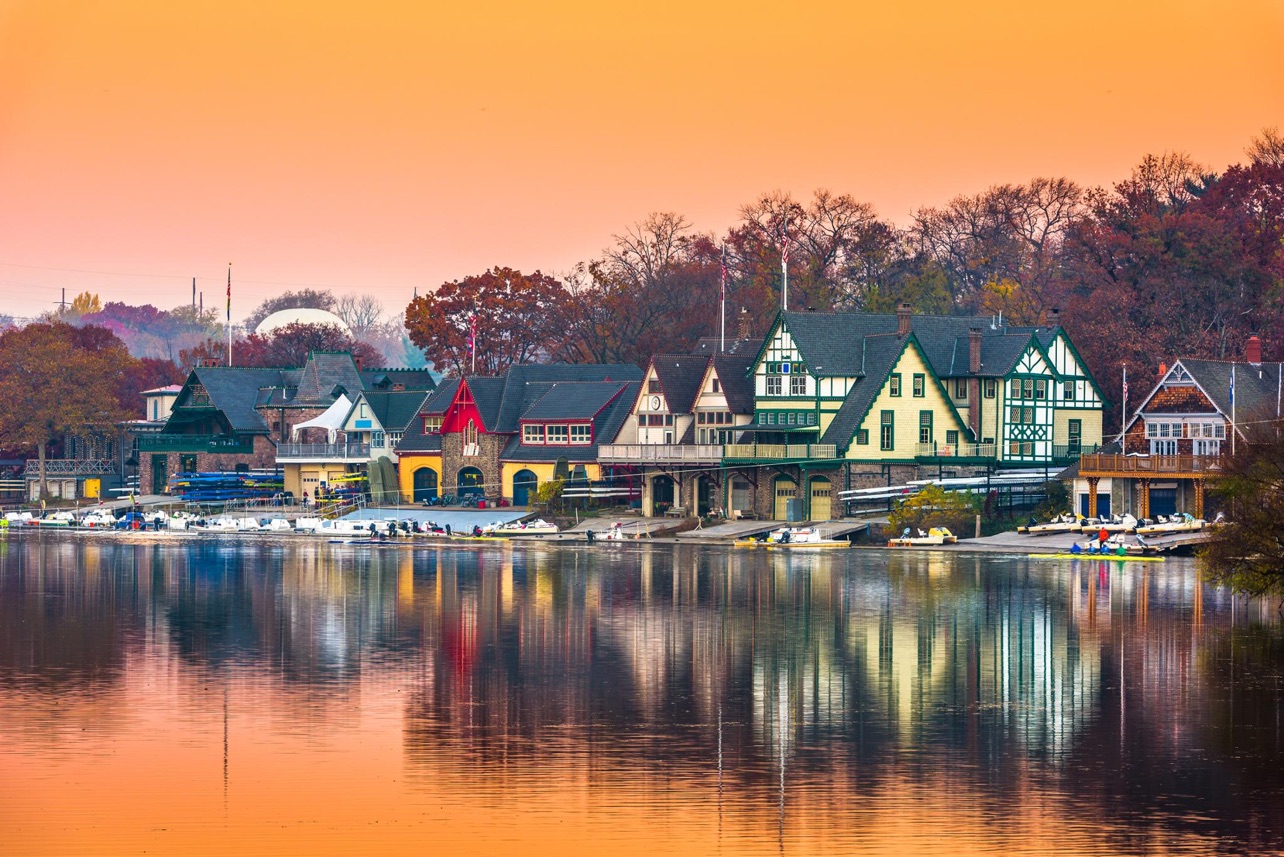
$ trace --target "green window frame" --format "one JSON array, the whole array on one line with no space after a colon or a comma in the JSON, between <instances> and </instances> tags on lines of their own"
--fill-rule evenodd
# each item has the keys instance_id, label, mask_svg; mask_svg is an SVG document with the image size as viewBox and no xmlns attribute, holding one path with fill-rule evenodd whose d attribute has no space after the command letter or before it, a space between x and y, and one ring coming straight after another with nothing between
<instances>
[{"instance_id":1,"label":"green window frame","mask_svg":"<svg viewBox=\"0 0 1284 857\"><path fill-rule=\"evenodd\" d=\"M890 410L882 410L880 414L880 449L886 451L895 449L894 442L895 438L894 429L894 411Z\"/></svg>"},{"instance_id":2,"label":"green window frame","mask_svg":"<svg viewBox=\"0 0 1284 857\"><path fill-rule=\"evenodd\" d=\"M933 442L933 412L929 410L920 411L919 430L919 444L929 444Z\"/></svg>"},{"instance_id":3,"label":"green window frame","mask_svg":"<svg viewBox=\"0 0 1284 857\"><path fill-rule=\"evenodd\" d=\"M989 399L994 399L996 396L996 380L992 378L984 379L984 398Z\"/></svg>"},{"instance_id":4,"label":"green window frame","mask_svg":"<svg viewBox=\"0 0 1284 857\"><path fill-rule=\"evenodd\" d=\"M968 397L968 388L967 379L963 378L956 378L954 384L954 398L962 400L966 400Z\"/></svg>"},{"instance_id":5,"label":"green window frame","mask_svg":"<svg viewBox=\"0 0 1284 857\"><path fill-rule=\"evenodd\" d=\"M1063 400L1068 402L1075 401L1075 381L1063 381Z\"/></svg>"},{"instance_id":6,"label":"green window frame","mask_svg":"<svg viewBox=\"0 0 1284 857\"><path fill-rule=\"evenodd\" d=\"M859 429L856 433L856 445L869 445L869 431L866 429Z\"/></svg>"},{"instance_id":7,"label":"green window frame","mask_svg":"<svg viewBox=\"0 0 1284 857\"><path fill-rule=\"evenodd\" d=\"M892 373L889 377L889 395L895 397L901 397L901 373Z\"/></svg>"},{"instance_id":8,"label":"green window frame","mask_svg":"<svg viewBox=\"0 0 1284 857\"><path fill-rule=\"evenodd\" d=\"M956 447L959 441L959 434L957 430L948 430L946 433L946 444L951 447Z\"/></svg>"},{"instance_id":9,"label":"green window frame","mask_svg":"<svg viewBox=\"0 0 1284 857\"><path fill-rule=\"evenodd\" d=\"M914 373L912 380L912 393L913 397L925 397L925 375L920 373Z\"/></svg>"}]
</instances>

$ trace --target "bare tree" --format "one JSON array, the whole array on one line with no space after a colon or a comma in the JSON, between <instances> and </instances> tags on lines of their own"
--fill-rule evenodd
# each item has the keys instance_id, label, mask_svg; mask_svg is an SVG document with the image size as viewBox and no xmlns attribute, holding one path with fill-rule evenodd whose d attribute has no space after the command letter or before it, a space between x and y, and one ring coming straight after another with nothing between
<instances>
[{"instance_id":1,"label":"bare tree","mask_svg":"<svg viewBox=\"0 0 1284 857\"><path fill-rule=\"evenodd\" d=\"M1279 166L1284 165L1284 135L1281 135L1277 127L1272 126L1263 129L1258 136L1254 137L1246 151L1253 162L1270 166Z\"/></svg>"},{"instance_id":2,"label":"bare tree","mask_svg":"<svg viewBox=\"0 0 1284 857\"><path fill-rule=\"evenodd\" d=\"M344 295L336 301L333 312L346 323L356 338L363 339L376 332L382 335L385 318L385 309L376 297L368 294L361 295Z\"/></svg>"}]
</instances>

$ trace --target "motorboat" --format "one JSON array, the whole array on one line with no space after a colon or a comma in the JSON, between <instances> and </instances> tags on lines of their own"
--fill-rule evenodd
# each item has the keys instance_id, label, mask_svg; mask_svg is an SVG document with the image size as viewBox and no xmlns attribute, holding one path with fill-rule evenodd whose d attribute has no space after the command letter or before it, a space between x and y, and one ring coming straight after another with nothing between
<instances>
[{"instance_id":1,"label":"motorboat","mask_svg":"<svg viewBox=\"0 0 1284 857\"><path fill-rule=\"evenodd\" d=\"M769 532L765 538L737 540L734 544L741 547L758 547L787 549L830 548L848 548L852 545L846 540L825 539L818 528L809 526L780 527Z\"/></svg>"},{"instance_id":2,"label":"motorboat","mask_svg":"<svg viewBox=\"0 0 1284 857\"><path fill-rule=\"evenodd\" d=\"M957 543L957 538L947 527L934 527L925 532L919 528L915 534L911 534L911 529L906 527L901 536L888 540L888 547L932 546Z\"/></svg>"},{"instance_id":3,"label":"motorboat","mask_svg":"<svg viewBox=\"0 0 1284 857\"><path fill-rule=\"evenodd\" d=\"M495 522L482 528L484 533L491 534L515 534L534 535L555 534L560 531L557 525L539 518L527 520L503 522ZM618 522L614 527L621 527Z\"/></svg>"}]
</instances>

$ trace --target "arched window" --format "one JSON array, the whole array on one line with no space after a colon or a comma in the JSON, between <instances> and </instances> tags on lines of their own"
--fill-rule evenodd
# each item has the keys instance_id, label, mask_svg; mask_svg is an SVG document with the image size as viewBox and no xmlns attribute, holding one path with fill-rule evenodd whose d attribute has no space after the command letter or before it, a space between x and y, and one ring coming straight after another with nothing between
<instances>
[{"instance_id":1,"label":"arched window","mask_svg":"<svg viewBox=\"0 0 1284 857\"><path fill-rule=\"evenodd\" d=\"M478 431L475 422L470 419L465 428L463 441L466 446L476 445L478 441Z\"/></svg>"}]
</instances>

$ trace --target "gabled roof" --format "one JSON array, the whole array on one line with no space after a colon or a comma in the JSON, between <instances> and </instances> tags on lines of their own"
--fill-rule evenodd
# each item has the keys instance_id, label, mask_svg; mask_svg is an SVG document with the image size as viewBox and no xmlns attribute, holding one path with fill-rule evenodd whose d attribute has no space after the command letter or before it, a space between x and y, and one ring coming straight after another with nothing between
<instances>
[{"instance_id":1,"label":"gabled roof","mask_svg":"<svg viewBox=\"0 0 1284 857\"><path fill-rule=\"evenodd\" d=\"M669 412L676 414L686 414L692 411L711 358L704 355L655 355L651 361L651 367L655 373L667 403Z\"/></svg>"},{"instance_id":2,"label":"gabled roof","mask_svg":"<svg viewBox=\"0 0 1284 857\"><path fill-rule=\"evenodd\" d=\"M862 356L857 379L819 442L836 444L840 450L845 450L884 385L891 370L910 341L910 337L901 338L893 333L867 336L862 339L862 347L857 351Z\"/></svg>"},{"instance_id":3,"label":"gabled roof","mask_svg":"<svg viewBox=\"0 0 1284 857\"><path fill-rule=\"evenodd\" d=\"M419 391L373 391L364 393L363 397L370 407L371 411L385 431L398 432L403 431L414 418L430 394L421 390Z\"/></svg>"},{"instance_id":4,"label":"gabled roof","mask_svg":"<svg viewBox=\"0 0 1284 857\"><path fill-rule=\"evenodd\" d=\"M755 348L742 350L737 353L719 354L713 358L713 367L721 384L730 412L738 414L752 414L755 408L753 376L749 374L757 352Z\"/></svg>"},{"instance_id":5,"label":"gabled roof","mask_svg":"<svg viewBox=\"0 0 1284 857\"><path fill-rule=\"evenodd\" d=\"M1264 363L1257 365L1239 362L1183 358L1179 362L1210 399L1216 408L1229 418L1234 413L1236 420L1277 416L1281 363ZM1234 402L1232 407L1230 389L1232 365L1234 369Z\"/></svg>"},{"instance_id":6,"label":"gabled roof","mask_svg":"<svg viewBox=\"0 0 1284 857\"><path fill-rule=\"evenodd\" d=\"M346 392L354 397L365 388L351 354L347 352L311 352L300 375L292 405L327 405L333 402L338 392Z\"/></svg>"},{"instance_id":7,"label":"gabled roof","mask_svg":"<svg viewBox=\"0 0 1284 857\"><path fill-rule=\"evenodd\" d=\"M483 420L485 431L493 433L514 433L519 431L519 421L523 412L553 384L559 382L583 382L610 381L623 382L642 379L642 372L637 366L630 364L548 364L511 367L502 377L472 376L465 379Z\"/></svg>"},{"instance_id":8,"label":"gabled roof","mask_svg":"<svg viewBox=\"0 0 1284 857\"><path fill-rule=\"evenodd\" d=\"M210 404L224 415L233 431L239 433L268 433L268 426L255 408L262 388L269 388L280 384L281 374L279 369L228 367L196 367L190 374L185 388L195 384L202 385L210 399ZM176 408L181 408L187 404L190 393L185 389L175 403ZM182 421L181 415L175 425Z\"/></svg>"},{"instance_id":9,"label":"gabled roof","mask_svg":"<svg viewBox=\"0 0 1284 857\"><path fill-rule=\"evenodd\" d=\"M442 379L441 384L426 398L421 407L419 413L430 416L440 416L444 414L454 399L460 382L459 378Z\"/></svg>"}]
</instances>

